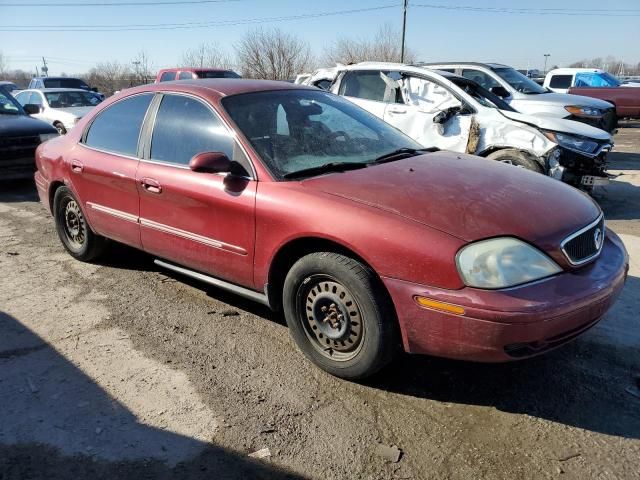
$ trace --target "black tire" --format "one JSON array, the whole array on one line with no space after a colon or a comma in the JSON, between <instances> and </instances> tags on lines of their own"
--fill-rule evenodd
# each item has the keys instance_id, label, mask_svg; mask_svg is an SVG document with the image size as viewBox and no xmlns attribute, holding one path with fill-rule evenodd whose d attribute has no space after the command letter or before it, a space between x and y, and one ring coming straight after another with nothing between
<instances>
[{"instance_id":1,"label":"black tire","mask_svg":"<svg viewBox=\"0 0 640 480\"><path fill-rule=\"evenodd\" d=\"M60 135L64 135L68 132L67 131L63 124L59 122L55 122L53 125L56 129Z\"/></svg>"},{"instance_id":2,"label":"black tire","mask_svg":"<svg viewBox=\"0 0 640 480\"><path fill-rule=\"evenodd\" d=\"M293 339L307 358L329 373L338 377L355 380L371 376L391 361L396 350L398 342L396 318L389 297L378 279L370 269L358 261L340 254L329 252L316 252L301 258L292 266L285 279L283 291L283 304L286 320Z\"/></svg>"},{"instance_id":3,"label":"black tire","mask_svg":"<svg viewBox=\"0 0 640 480\"><path fill-rule=\"evenodd\" d=\"M509 164L539 173L544 173L542 165L531 155L516 149L503 149L492 153L486 157L487 159L494 160Z\"/></svg>"},{"instance_id":4,"label":"black tire","mask_svg":"<svg viewBox=\"0 0 640 480\"><path fill-rule=\"evenodd\" d=\"M99 257L105 250L107 241L105 238L93 233L88 224L79 203L67 187L60 187L55 192L53 204L53 211L57 233L63 245L70 255L79 260L87 262L91 261Z\"/></svg>"}]
</instances>

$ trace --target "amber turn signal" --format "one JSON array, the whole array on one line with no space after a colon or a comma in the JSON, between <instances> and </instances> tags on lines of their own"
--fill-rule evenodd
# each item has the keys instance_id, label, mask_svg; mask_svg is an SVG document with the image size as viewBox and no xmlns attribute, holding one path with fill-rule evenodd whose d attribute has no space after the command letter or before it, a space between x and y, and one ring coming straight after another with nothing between
<instances>
[{"instance_id":1,"label":"amber turn signal","mask_svg":"<svg viewBox=\"0 0 640 480\"><path fill-rule=\"evenodd\" d=\"M463 315L465 312L464 308L459 306L438 301L424 297L419 296L415 296L414 299L418 304L423 307L455 314L458 315Z\"/></svg>"}]
</instances>

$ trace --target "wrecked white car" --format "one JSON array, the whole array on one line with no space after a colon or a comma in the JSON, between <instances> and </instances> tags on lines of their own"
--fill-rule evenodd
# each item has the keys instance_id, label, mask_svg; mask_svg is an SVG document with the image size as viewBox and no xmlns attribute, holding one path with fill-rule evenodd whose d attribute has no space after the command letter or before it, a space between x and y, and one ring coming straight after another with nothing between
<instances>
[{"instance_id":1,"label":"wrecked white car","mask_svg":"<svg viewBox=\"0 0 640 480\"><path fill-rule=\"evenodd\" d=\"M574 121L520 114L500 98L469 79L452 74L398 64L368 62L341 68L331 88L332 92L345 97L396 127L425 146L472 154L507 163L545 174L590 192L594 186L609 183L606 171L606 155L613 145L611 135L603 130Z\"/></svg>"}]
</instances>

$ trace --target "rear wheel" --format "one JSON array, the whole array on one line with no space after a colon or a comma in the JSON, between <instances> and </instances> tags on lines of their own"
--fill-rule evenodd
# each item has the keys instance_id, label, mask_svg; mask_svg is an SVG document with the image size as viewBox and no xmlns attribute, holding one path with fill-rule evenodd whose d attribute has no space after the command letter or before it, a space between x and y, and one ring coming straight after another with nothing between
<instances>
[{"instance_id":1,"label":"rear wheel","mask_svg":"<svg viewBox=\"0 0 640 480\"><path fill-rule=\"evenodd\" d=\"M544 173L542 165L531 155L516 149L502 149L504 150L499 150L487 156L488 159L498 161L539 173Z\"/></svg>"},{"instance_id":2,"label":"rear wheel","mask_svg":"<svg viewBox=\"0 0 640 480\"><path fill-rule=\"evenodd\" d=\"M60 187L55 193L53 205L53 209L57 233L64 247L74 258L84 261L90 261L96 258L102 254L106 245L106 239L92 232L87 223L79 203L67 187Z\"/></svg>"},{"instance_id":3,"label":"rear wheel","mask_svg":"<svg viewBox=\"0 0 640 480\"><path fill-rule=\"evenodd\" d=\"M327 372L346 379L360 379L374 374L392 359L397 341L395 317L386 293L371 270L360 262L340 254L328 252L319 252L307 255L296 262L287 275L284 286L283 301L285 316L292 336L298 346L307 357Z\"/></svg>"}]
</instances>

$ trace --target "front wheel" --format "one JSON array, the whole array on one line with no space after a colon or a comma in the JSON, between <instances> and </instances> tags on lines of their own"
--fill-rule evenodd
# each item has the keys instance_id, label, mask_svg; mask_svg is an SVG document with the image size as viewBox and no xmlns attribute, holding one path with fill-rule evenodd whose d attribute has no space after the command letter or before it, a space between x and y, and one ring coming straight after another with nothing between
<instances>
[{"instance_id":1,"label":"front wheel","mask_svg":"<svg viewBox=\"0 0 640 480\"><path fill-rule=\"evenodd\" d=\"M486 157L487 159L494 160L539 173L544 173L542 165L531 155L516 149L503 149L492 153Z\"/></svg>"},{"instance_id":2,"label":"front wheel","mask_svg":"<svg viewBox=\"0 0 640 480\"><path fill-rule=\"evenodd\" d=\"M82 261L90 261L96 258L102 254L106 245L106 239L93 233L89 227L79 203L67 187L59 187L54 196L53 209L57 233L65 249L75 258Z\"/></svg>"},{"instance_id":3,"label":"front wheel","mask_svg":"<svg viewBox=\"0 0 640 480\"><path fill-rule=\"evenodd\" d=\"M284 313L293 339L304 354L324 370L338 377L349 379L361 379L372 375L392 360L397 344L397 330L395 316L387 295L374 273L360 262L340 254L329 252L318 252L307 255L296 262L286 276L283 294Z\"/></svg>"}]
</instances>

